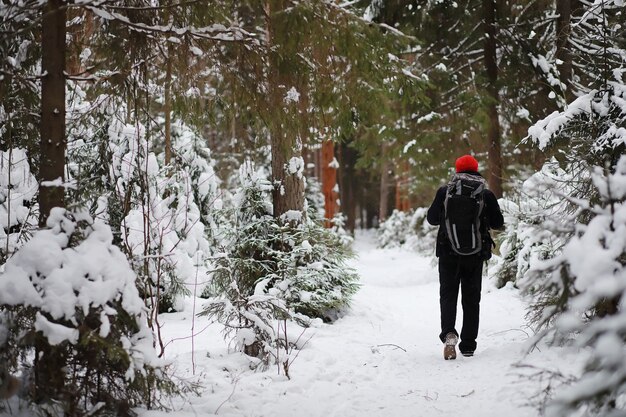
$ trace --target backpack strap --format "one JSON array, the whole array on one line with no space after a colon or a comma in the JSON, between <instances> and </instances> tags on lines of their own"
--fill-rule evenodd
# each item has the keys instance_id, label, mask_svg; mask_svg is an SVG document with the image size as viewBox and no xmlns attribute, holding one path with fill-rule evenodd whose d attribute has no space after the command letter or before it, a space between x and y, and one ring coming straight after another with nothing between
<instances>
[{"instance_id":1,"label":"backpack strap","mask_svg":"<svg viewBox=\"0 0 626 417\"><path fill-rule=\"evenodd\" d=\"M456 181L456 193L457 195L461 195L462 193L462 183L460 179Z\"/></svg>"},{"instance_id":2,"label":"backpack strap","mask_svg":"<svg viewBox=\"0 0 626 417\"><path fill-rule=\"evenodd\" d=\"M481 184L472 192L471 196L475 198L485 190L485 185L482 181Z\"/></svg>"}]
</instances>

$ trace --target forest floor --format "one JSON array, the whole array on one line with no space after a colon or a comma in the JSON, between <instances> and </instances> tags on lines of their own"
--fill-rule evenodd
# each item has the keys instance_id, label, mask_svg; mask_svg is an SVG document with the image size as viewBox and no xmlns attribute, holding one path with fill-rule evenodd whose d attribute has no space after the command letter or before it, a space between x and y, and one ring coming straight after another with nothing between
<instances>
[{"instance_id":1,"label":"forest floor","mask_svg":"<svg viewBox=\"0 0 626 417\"><path fill-rule=\"evenodd\" d=\"M530 331L524 321L525 305L516 289L509 287L497 290L488 278L484 278L481 308L481 325L476 356L469 358L459 356L455 361L444 361L439 340L438 274L433 258L400 249L375 249L373 235L363 234L357 237L355 247L358 257L351 264L360 274L362 287L354 299L350 310L332 325L316 323L303 334L301 340L309 340L290 367L290 380L279 374L275 367L262 372L249 370L250 361L243 355L229 351L216 324L208 326L205 318L193 318L194 302L189 298L185 312L162 315L166 356L175 363L178 373L203 384L200 396L191 396L172 405L177 416L314 417L417 417L422 416L507 417L538 416L535 397L552 382L539 370L548 369L566 375L579 373L584 355L571 350L544 346L527 354ZM166 413L141 410L141 417L160 417ZM195 311L200 311L202 300L196 298ZM190 340L192 324L198 334ZM457 324L461 324L462 316L460 306Z\"/></svg>"}]
</instances>

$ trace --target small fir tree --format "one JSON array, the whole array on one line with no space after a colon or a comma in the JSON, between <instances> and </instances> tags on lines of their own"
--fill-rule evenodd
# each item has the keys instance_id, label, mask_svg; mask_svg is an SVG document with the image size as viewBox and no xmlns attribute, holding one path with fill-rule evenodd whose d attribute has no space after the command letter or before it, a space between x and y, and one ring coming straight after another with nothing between
<instances>
[{"instance_id":1,"label":"small fir tree","mask_svg":"<svg viewBox=\"0 0 626 417\"><path fill-rule=\"evenodd\" d=\"M294 320L304 326L312 318L334 319L341 309L347 306L351 297L357 290L357 277L353 270L343 263L350 253L337 236L318 223L302 218L300 212L289 212L281 218L276 219L272 214L272 207L268 199L272 184L250 172L249 167L242 169L242 186L235 200L235 217L228 248L222 256L215 259L216 269L212 275L211 291L218 297L210 301L202 314L218 320L226 325L226 337L231 338L239 348L249 355L261 357L266 363L273 357L276 349L289 351L292 341L278 331L280 321Z\"/></svg>"},{"instance_id":2,"label":"small fir tree","mask_svg":"<svg viewBox=\"0 0 626 417\"><path fill-rule=\"evenodd\" d=\"M285 348L279 340L275 324L277 319L285 319L290 317L287 306L278 298L265 292L262 287L257 287L258 282L265 282L264 277L272 271L273 266L271 242L269 236L275 235L276 224L272 215L272 210L267 193L272 191L272 184L250 172L248 166L243 166L241 172L241 187L234 199L234 207L233 222L225 252L217 256L209 287L204 292L205 296L214 295L201 314L218 321L225 326L225 337L231 340L237 349L251 356L260 358L267 364L270 358L271 352Z\"/></svg>"}]
</instances>

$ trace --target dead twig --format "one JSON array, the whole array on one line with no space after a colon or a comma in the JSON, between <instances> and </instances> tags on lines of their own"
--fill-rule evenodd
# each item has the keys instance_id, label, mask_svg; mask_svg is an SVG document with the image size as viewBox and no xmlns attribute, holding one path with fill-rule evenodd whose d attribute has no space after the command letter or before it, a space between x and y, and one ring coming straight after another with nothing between
<instances>
[{"instance_id":1,"label":"dead twig","mask_svg":"<svg viewBox=\"0 0 626 417\"><path fill-rule=\"evenodd\" d=\"M406 354L407 350L402 347L395 344L380 344L375 347L387 347L385 346L393 347L397 349L399 349L405 352Z\"/></svg>"},{"instance_id":2,"label":"dead twig","mask_svg":"<svg viewBox=\"0 0 626 417\"><path fill-rule=\"evenodd\" d=\"M465 394L462 394L458 396L462 398L468 397L475 393L475 390L471 390L471 391Z\"/></svg>"},{"instance_id":3,"label":"dead twig","mask_svg":"<svg viewBox=\"0 0 626 417\"><path fill-rule=\"evenodd\" d=\"M524 333L529 339L530 337L530 336L528 332L522 329L518 328L512 328L514 329L509 329L501 331L488 334L489 337L502 334L514 331L518 331Z\"/></svg>"},{"instance_id":4,"label":"dead twig","mask_svg":"<svg viewBox=\"0 0 626 417\"><path fill-rule=\"evenodd\" d=\"M228 402L231 399L235 392L237 385L239 381L239 378L235 379L233 384L233 388L230 394L218 407L215 411L214 414L217 415L222 406Z\"/></svg>"}]
</instances>

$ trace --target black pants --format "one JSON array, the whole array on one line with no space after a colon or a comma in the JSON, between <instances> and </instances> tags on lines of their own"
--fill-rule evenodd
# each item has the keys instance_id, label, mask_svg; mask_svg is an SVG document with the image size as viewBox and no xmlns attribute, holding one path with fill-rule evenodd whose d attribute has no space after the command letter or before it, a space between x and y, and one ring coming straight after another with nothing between
<instances>
[{"instance_id":1,"label":"black pants","mask_svg":"<svg viewBox=\"0 0 626 417\"><path fill-rule=\"evenodd\" d=\"M455 328L458 295L460 286L463 312L463 324L460 336L461 340L459 348L462 352L473 352L476 348L476 341L479 324L479 306L481 295L481 287L483 260L476 256L440 256L439 261L440 293L441 327L440 339L445 343L445 336L449 333L459 334Z\"/></svg>"}]
</instances>

